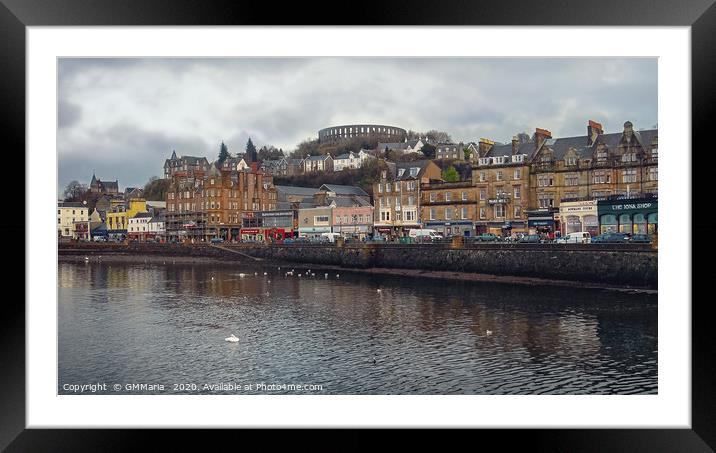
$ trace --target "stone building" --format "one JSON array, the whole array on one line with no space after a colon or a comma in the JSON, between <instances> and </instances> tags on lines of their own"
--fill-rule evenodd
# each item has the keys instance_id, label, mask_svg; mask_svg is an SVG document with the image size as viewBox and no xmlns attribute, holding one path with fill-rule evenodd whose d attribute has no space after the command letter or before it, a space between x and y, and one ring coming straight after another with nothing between
<instances>
[{"instance_id":1,"label":"stone building","mask_svg":"<svg viewBox=\"0 0 716 453\"><path fill-rule=\"evenodd\" d=\"M506 145L499 145L484 139L480 141L480 149L476 163L473 167L472 181L475 187L476 203L474 222L475 221L475 234L490 233L498 235L506 235L527 231L527 211L529 207L529 158L534 149L534 143L530 142L520 144L515 136L511 143Z\"/></svg>"},{"instance_id":2,"label":"stone building","mask_svg":"<svg viewBox=\"0 0 716 453\"><path fill-rule=\"evenodd\" d=\"M477 204L476 189L471 181L450 183L438 181L425 184L421 184L421 198L420 203L421 209L422 227L435 230L447 237L456 235L469 237L474 235Z\"/></svg>"},{"instance_id":3,"label":"stone building","mask_svg":"<svg viewBox=\"0 0 716 453\"><path fill-rule=\"evenodd\" d=\"M594 199L658 197L658 129L636 131L630 121L625 122L621 133L604 134L602 124L589 120L586 135L553 139L548 130L537 129L535 135L535 149L531 157L530 168L530 208L537 213L558 214L561 201L574 201ZM564 229L558 221L545 226L551 231Z\"/></svg>"},{"instance_id":4,"label":"stone building","mask_svg":"<svg viewBox=\"0 0 716 453\"><path fill-rule=\"evenodd\" d=\"M91 193L96 194L119 195L118 184L118 180L112 181L102 181L95 176L94 172L89 187Z\"/></svg>"},{"instance_id":5,"label":"stone building","mask_svg":"<svg viewBox=\"0 0 716 453\"><path fill-rule=\"evenodd\" d=\"M218 237L228 240L239 238L243 219L248 213L276 209L276 193L271 176L259 170L255 162L248 170L240 171L233 168L218 168L216 164L211 164L206 172L196 171L190 174L175 174L167 192L165 219L167 238L176 240L189 239L205 241Z\"/></svg>"},{"instance_id":6,"label":"stone building","mask_svg":"<svg viewBox=\"0 0 716 453\"><path fill-rule=\"evenodd\" d=\"M426 184L433 180L441 180L441 170L432 160L420 160L411 162L401 162L390 166L390 170L384 170L379 181L373 184L374 212L374 229L376 234L395 236L407 236L410 228L420 228L421 223L420 210L421 184Z\"/></svg>"},{"instance_id":7,"label":"stone building","mask_svg":"<svg viewBox=\"0 0 716 453\"><path fill-rule=\"evenodd\" d=\"M169 179L176 173L184 173L191 172L196 170L201 171L207 171L209 166L208 160L204 157L185 156L177 157L176 153L174 150L170 158L165 160L164 169L164 175L165 179Z\"/></svg>"}]
</instances>

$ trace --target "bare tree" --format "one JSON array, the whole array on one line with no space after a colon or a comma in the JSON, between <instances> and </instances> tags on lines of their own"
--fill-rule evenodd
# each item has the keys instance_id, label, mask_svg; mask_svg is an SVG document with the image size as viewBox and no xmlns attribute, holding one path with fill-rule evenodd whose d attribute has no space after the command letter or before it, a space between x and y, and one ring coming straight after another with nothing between
<instances>
[{"instance_id":1,"label":"bare tree","mask_svg":"<svg viewBox=\"0 0 716 453\"><path fill-rule=\"evenodd\" d=\"M64 201L78 201L87 191L87 186L81 183L76 180L73 180L67 185L64 191Z\"/></svg>"}]
</instances>

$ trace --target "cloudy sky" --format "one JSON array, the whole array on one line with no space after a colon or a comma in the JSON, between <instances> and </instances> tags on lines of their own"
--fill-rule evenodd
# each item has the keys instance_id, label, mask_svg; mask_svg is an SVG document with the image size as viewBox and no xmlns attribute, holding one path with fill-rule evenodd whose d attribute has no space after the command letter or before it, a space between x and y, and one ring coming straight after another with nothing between
<instances>
[{"instance_id":1,"label":"cloudy sky","mask_svg":"<svg viewBox=\"0 0 716 453\"><path fill-rule=\"evenodd\" d=\"M143 185L152 175L161 176L164 161L175 149L178 155L206 156L211 162L217 155L222 140L232 153L243 151L249 135L257 146L268 144L290 151L303 139L315 138L319 129L333 125L360 123L388 124L418 131L434 129L448 132L455 141L475 141L482 137L505 143L522 130L531 134L537 126L551 130L554 137L585 134L589 118L602 123L607 133L620 131L624 122L630 119L637 129L648 129L657 124L657 59L538 58L526 59L433 58L381 58L79 59L59 59L58 84L58 194L72 180L89 183L93 169L101 180L119 179L120 188Z\"/></svg>"}]
</instances>

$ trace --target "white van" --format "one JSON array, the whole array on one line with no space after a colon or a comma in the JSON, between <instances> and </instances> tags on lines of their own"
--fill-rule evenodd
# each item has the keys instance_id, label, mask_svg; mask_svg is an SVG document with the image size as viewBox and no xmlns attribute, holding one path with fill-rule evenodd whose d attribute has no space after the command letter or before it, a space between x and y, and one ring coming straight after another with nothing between
<instances>
[{"instance_id":1,"label":"white van","mask_svg":"<svg viewBox=\"0 0 716 453\"><path fill-rule=\"evenodd\" d=\"M587 243L591 243L591 236L589 232L572 232L574 233L569 233L565 236L557 240L556 242L561 243L581 243L585 244Z\"/></svg>"},{"instance_id":2,"label":"white van","mask_svg":"<svg viewBox=\"0 0 716 453\"><path fill-rule=\"evenodd\" d=\"M409 237L410 237L418 241L432 240L437 239L441 239L442 235L433 229L409 229Z\"/></svg>"},{"instance_id":3,"label":"white van","mask_svg":"<svg viewBox=\"0 0 716 453\"><path fill-rule=\"evenodd\" d=\"M323 241L331 242L331 243L335 242L337 238L341 237L341 233L329 232L325 232L327 233L322 233L320 237L322 242Z\"/></svg>"}]
</instances>

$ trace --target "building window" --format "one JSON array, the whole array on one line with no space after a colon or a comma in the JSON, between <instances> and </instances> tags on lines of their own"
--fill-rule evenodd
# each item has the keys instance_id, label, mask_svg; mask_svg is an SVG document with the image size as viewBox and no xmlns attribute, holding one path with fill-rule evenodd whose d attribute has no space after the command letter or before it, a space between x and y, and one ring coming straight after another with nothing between
<instances>
[{"instance_id":1,"label":"building window","mask_svg":"<svg viewBox=\"0 0 716 453\"><path fill-rule=\"evenodd\" d=\"M461 219L467 219L468 213L468 208L466 207L462 207L461 210Z\"/></svg>"},{"instance_id":2,"label":"building window","mask_svg":"<svg viewBox=\"0 0 716 453\"><path fill-rule=\"evenodd\" d=\"M486 198L486 189L484 188L480 188L480 196L479 194L480 200L485 200Z\"/></svg>"},{"instance_id":3,"label":"building window","mask_svg":"<svg viewBox=\"0 0 716 453\"><path fill-rule=\"evenodd\" d=\"M624 183L632 183L636 182L637 178L636 177L636 169L624 169L622 173L622 179Z\"/></svg>"},{"instance_id":4,"label":"building window","mask_svg":"<svg viewBox=\"0 0 716 453\"><path fill-rule=\"evenodd\" d=\"M649 180L652 181L657 181L658 179L658 167L650 167L649 170Z\"/></svg>"},{"instance_id":5,"label":"building window","mask_svg":"<svg viewBox=\"0 0 716 453\"><path fill-rule=\"evenodd\" d=\"M594 172L593 177L593 183L596 184L601 184L610 183L610 173L602 171L600 172Z\"/></svg>"},{"instance_id":6,"label":"building window","mask_svg":"<svg viewBox=\"0 0 716 453\"><path fill-rule=\"evenodd\" d=\"M452 194L451 192L446 192L445 195L445 200L446 202L450 202L452 197L451 198Z\"/></svg>"},{"instance_id":7,"label":"building window","mask_svg":"<svg viewBox=\"0 0 716 453\"><path fill-rule=\"evenodd\" d=\"M539 207L542 208L549 208L553 207L554 203L554 200L553 195L549 194L550 195L540 195L539 202Z\"/></svg>"},{"instance_id":8,"label":"building window","mask_svg":"<svg viewBox=\"0 0 716 453\"><path fill-rule=\"evenodd\" d=\"M658 159L658 149L659 148L655 147L651 149L651 156L652 160L657 161Z\"/></svg>"},{"instance_id":9,"label":"building window","mask_svg":"<svg viewBox=\"0 0 716 453\"><path fill-rule=\"evenodd\" d=\"M444 218L447 220L451 220L452 218L452 209L451 207L447 207L444 211Z\"/></svg>"},{"instance_id":10,"label":"building window","mask_svg":"<svg viewBox=\"0 0 716 453\"><path fill-rule=\"evenodd\" d=\"M622 162L635 162L636 160L636 153L632 153L626 153L622 155Z\"/></svg>"},{"instance_id":11,"label":"building window","mask_svg":"<svg viewBox=\"0 0 716 453\"><path fill-rule=\"evenodd\" d=\"M399 196L396 196L395 199L395 205L396 207L400 207L401 203L401 200Z\"/></svg>"},{"instance_id":12,"label":"building window","mask_svg":"<svg viewBox=\"0 0 716 453\"><path fill-rule=\"evenodd\" d=\"M565 176L565 186L577 186L579 183L579 176L576 174L569 174Z\"/></svg>"},{"instance_id":13,"label":"building window","mask_svg":"<svg viewBox=\"0 0 716 453\"><path fill-rule=\"evenodd\" d=\"M383 193L383 188L382 184L378 184L378 191L379 193Z\"/></svg>"},{"instance_id":14,"label":"building window","mask_svg":"<svg viewBox=\"0 0 716 453\"><path fill-rule=\"evenodd\" d=\"M435 192L431 192L429 196L429 201L431 202L435 202L436 200L436 194Z\"/></svg>"},{"instance_id":15,"label":"building window","mask_svg":"<svg viewBox=\"0 0 716 453\"><path fill-rule=\"evenodd\" d=\"M387 193L391 192L391 184L390 183L386 184L386 185L385 189Z\"/></svg>"},{"instance_id":16,"label":"building window","mask_svg":"<svg viewBox=\"0 0 716 453\"><path fill-rule=\"evenodd\" d=\"M513 195L515 199L519 199L521 196L521 187L519 186L514 186L513 189Z\"/></svg>"},{"instance_id":17,"label":"building window","mask_svg":"<svg viewBox=\"0 0 716 453\"><path fill-rule=\"evenodd\" d=\"M521 218L521 207L519 206L515 206L514 209L514 218Z\"/></svg>"},{"instance_id":18,"label":"building window","mask_svg":"<svg viewBox=\"0 0 716 453\"><path fill-rule=\"evenodd\" d=\"M496 179L497 181L501 181L503 178L503 172L501 171L497 171L496 175Z\"/></svg>"},{"instance_id":19,"label":"building window","mask_svg":"<svg viewBox=\"0 0 716 453\"><path fill-rule=\"evenodd\" d=\"M513 179L517 180L521 179L521 169L515 169L513 173Z\"/></svg>"},{"instance_id":20,"label":"building window","mask_svg":"<svg viewBox=\"0 0 716 453\"><path fill-rule=\"evenodd\" d=\"M405 214L405 221L415 221L416 219L416 212L414 211L406 211Z\"/></svg>"},{"instance_id":21,"label":"building window","mask_svg":"<svg viewBox=\"0 0 716 453\"><path fill-rule=\"evenodd\" d=\"M486 172L482 171L484 172L480 172L480 182L485 182L486 180Z\"/></svg>"},{"instance_id":22,"label":"building window","mask_svg":"<svg viewBox=\"0 0 716 453\"><path fill-rule=\"evenodd\" d=\"M436 216L436 209L434 208L430 208L429 213L429 219L431 220L435 220Z\"/></svg>"},{"instance_id":23,"label":"building window","mask_svg":"<svg viewBox=\"0 0 716 453\"><path fill-rule=\"evenodd\" d=\"M575 166L577 163L577 161L576 157L572 156L566 159L566 165L569 166Z\"/></svg>"},{"instance_id":24,"label":"building window","mask_svg":"<svg viewBox=\"0 0 716 453\"><path fill-rule=\"evenodd\" d=\"M481 207L480 210L480 219L485 219L486 215L486 209L483 207Z\"/></svg>"},{"instance_id":25,"label":"building window","mask_svg":"<svg viewBox=\"0 0 716 453\"><path fill-rule=\"evenodd\" d=\"M468 200L468 196L467 192L463 191L461 194L461 199L462 201L466 201Z\"/></svg>"},{"instance_id":26,"label":"building window","mask_svg":"<svg viewBox=\"0 0 716 453\"><path fill-rule=\"evenodd\" d=\"M496 204L498 205L494 205L494 217L497 218L503 218L505 215L505 209L504 205L500 204Z\"/></svg>"},{"instance_id":27,"label":"building window","mask_svg":"<svg viewBox=\"0 0 716 453\"><path fill-rule=\"evenodd\" d=\"M413 206L415 203L414 201L415 199L413 195L410 195L408 198L408 204L409 206Z\"/></svg>"}]
</instances>

